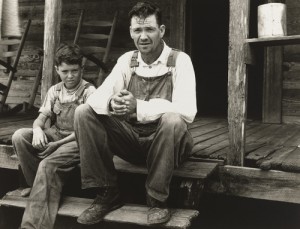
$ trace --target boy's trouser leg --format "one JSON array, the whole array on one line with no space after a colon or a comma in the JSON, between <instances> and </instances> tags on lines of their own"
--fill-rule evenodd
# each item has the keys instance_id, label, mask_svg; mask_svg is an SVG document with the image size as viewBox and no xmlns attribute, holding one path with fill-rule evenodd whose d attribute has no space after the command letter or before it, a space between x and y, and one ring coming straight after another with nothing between
<instances>
[{"instance_id":1,"label":"boy's trouser leg","mask_svg":"<svg viewBox=\"0 0 300 229\"><path fill-rule=\"evenodd\" d=\"M54 152L40 162L31 192L25 210L22 221L21 228L31 228L48 229L53 228L58 210L63 185L68 176L74 168L78 165L80 160L77 143L78 142L74 141L65 144L60 147Z\"/></svg>"},{"instance_id":2,"label":"boy's trouser leg","mask_svg":"<svg viewBox=\"0 0 300 229\"><path fill-rule=\"evenodd\" d=\"M174 168L178 167L183 160L187 158L191 151L193 146L193 140L190 134L187 129L187 125L180 115L175 113L165 113L161 118L156 132L153 139L152 143L148 152L147 158L148 176L146 182L146 188L148 195L160 201L165 201L169 194L169 186L173 173Z\"/></svg>"},{"instance_id":3,"label":"boy's trouser leg","mask_svg":"<svg viewBox=\"0 0 300 229\"><path fill-rule=\"evenodd\" d=\"M116 118L111 117L104 115L97 115L88 104L78 106L75 112L75 121L74 125L76 136L78 142L81 160L81 167L82 187L87 188L117 186L117 174L113 162L113 154L116 154L126 160L137 163L144 159L138 142L137 135L132 130L130 126Z\"/></svg>"},{"instance_id":4,"label":"boy's trouser leg","mask_svg":"<svg viewBox=\"0 0 300 229\"><path fill-rule=\"evenodd\" d=\"M39 150L35 149L32 145L32 139L33 133L32 128L25 128L17 130L13 135L12 138L12 143L15 151L17 155L25 178L28 185L32 187L37 169L41 159L37 157L37 152L39 152Z\"/></svg>"}]
</instances>

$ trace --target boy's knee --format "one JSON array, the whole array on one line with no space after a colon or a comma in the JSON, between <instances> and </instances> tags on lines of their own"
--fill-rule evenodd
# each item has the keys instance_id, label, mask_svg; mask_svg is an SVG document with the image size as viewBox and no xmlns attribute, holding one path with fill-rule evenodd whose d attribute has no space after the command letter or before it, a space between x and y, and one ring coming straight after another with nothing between
<instances>
[{"instance_id":1,"label":"boy's knee","mask_svg":"<svg viewBox=\"0 0 300 229\"><path fill-rule=\"evenodd\" d=\"M24 140L24 129L20 129L16 131L15 131L13 135L12 136L12 141L13 143L20 142L23 138Z\"/></svg>"},{"instance_id":2,"label":"boy's knee","mask_svg":"<svg viewBox=\"0 0 300 229\"><path fill-rule=\"evenodd\" d=\"M55 169L53 165L53 163L52 163L46 158L44 159L39 163L38 170L39 174L41 172L45 173L45 172L49 173L52 169L54 171Z\"/></svg>"}]
</instances>

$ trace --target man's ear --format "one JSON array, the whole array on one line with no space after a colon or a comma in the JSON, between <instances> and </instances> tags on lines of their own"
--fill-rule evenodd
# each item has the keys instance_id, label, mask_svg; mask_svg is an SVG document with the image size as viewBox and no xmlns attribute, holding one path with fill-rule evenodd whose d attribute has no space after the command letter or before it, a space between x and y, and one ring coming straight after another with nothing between
<instances>
[{"instance_id":1,"label":"man's ear","mask_svg":"<svg viewBox=\"0 0 300 229\"><path fill-rule=\"evenodd\" d=\"M162 39L165 33L165 25L161 25L159 29L160 29L160 36Z\"/></svg>"},{"instance_id":2,"label":"man's ear","mask_svg":"<svg viewBox=\"0 0 300 229\"><path fill-rule=\"evenodd\" d=\"M58 70L60 69L57 68L59 67L55 65L55 69L58 74Z\"/></svg>"},{"instance_id":3,"label":"man's ear","mask_svg":"<svg viewBox=\"0 0 300 229\"><path fill-rule=\"evenodd\" d=\"M133 35L132 28L130 25L129 29L131 38L133 39Z\"/></svg>"}]
</instances>

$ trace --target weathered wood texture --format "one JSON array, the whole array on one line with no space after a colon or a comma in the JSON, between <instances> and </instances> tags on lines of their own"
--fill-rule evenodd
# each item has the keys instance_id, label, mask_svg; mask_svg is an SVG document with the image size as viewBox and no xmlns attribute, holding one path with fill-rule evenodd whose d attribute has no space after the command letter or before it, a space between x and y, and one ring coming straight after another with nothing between
<instances>
[{"instance_id":1,"label":"weathered wood texture","mask_svg":"<svg viewBox=\"0 0 300 229\"><path fill-rule=\"evenodd\" d=\"M280 45L279 47L265 47L264 62L264 73L263 96L263 104L262 119L264 123L281 123L282 111L282 77L283 49Z\"/></svg>"},{"instance_id":2,"label":"weathered wood texture","mask_svg":"<svg viewBox=\"0 0 300 229\"><path fill-rule=\"evenodd\" d=\"M85 9L86 13L86 20L111 20L114 12L119 11L119 19L117 24L114 38L112 42L112 48L107 63L110 70L116 62L118 57L125 52L136 48L135 47L129 35L129 26L128 13L130 9L137 1L133 0L126 1L120 0L63 0L59 1L62 5L61 28L61 35L60 40L66 42L73 42L75 35L81 9ZM12 82L12 86L17 90L10 91L7 102L11 107L24 101L28 102L30 93L35 77L38 73L39 66L41 62L41 58L39 54L40 50L43 50L44 33L45 23L44 19L45 1L37 0L19 0L19 13L21 20L21 25L24 30L28 18L32 19L31 27L23 50L23 54L20 59L18 70L16 74L17 78ZM166 26L165 42L170 45L170 20L172 16L177 17L175 13L171 14L170 0L163 1L153 0L149 0L158 4L161 8L163 12L163 22ZM95 69L85 72L86 79L94 78L100 69ZM0 68L0 82L4 84L7 80L7 75ZM39 106L41 101L39 92L35 102L35 106ZM20 91L15 88L22 88L24 81L27 87ZM172 27L174 30L178 27ZM26 93L25 97L23 93Z\"/></svg>"},{"instance_id":3,"label":"weathered wood texture","mask_svg":"<svg viewBox=\"0 0 300 229\"><path fill-rule=\"evenodd\" d=\"M300 115L300 106L299 108L300 100L300 84L298 72L300 63L300 45L289 45L284 47L284 62L283 86L282 112L282 121L286 123L299 123ZM300 35L300 0L286 0L287 10L287 35Z\"/></svg>"},{"instance_id":4,"label":"weathered wood texture","mask_svg":"<svg viewBox=\"0 0 300 229\"><path fill-rule=\"evenodd\" d=\"M221 182L216 184L212 182L209 191L219 193L236 196L246 197L259 199L280 201L294 203L300 203L300 194L299 190L300 186L300 174L296 173L283 172L279 171L272 170L268 171L264 171L259 169L251 168L229 166L220 167L220 178ZM220 187L219 184L223 184Z\"/></svg>"},{"instance_id":5,"label":"weathered wood texture","mask_svg":"<svg viewBox=\"0 0 300 229\"><path fill-rule=\"evenodd\" d=\"M249 21L250 1L248 0L243 1L235 0L230 0L230 13L229 36L229 46L228 69L228 106L229 140L230 149L229 149L227 157L227 163L230 165L244 165L245 136L245 130L247 91L246 65L244 63L245 53L243 48L245 40L249 35Z\"/></svg>"},{"instance_id":6,"label":"weathered wood texture","mask_svg":"<svg viewBox=\"0 0 300 229\"><path fill-rule=\"evenodd\" d=\"M58 82L58 78L55 72L54 68L55 62L54 63L55 56L55 52L60 42L61 20L62 10L62 6L61 1L49 0L45 0L45 12L44 19L45 23L44 28L44 47L43 70L43 74L41 82L41 90L42 102L46 95L46 94L50 87Z\"/></svg>"},{"instance_id":7,"label":"weathered wood texture","mask_svg":"<svg viewBox=\"0 0 300 229\"><path fill-rule=\"evenodd\" d=\"M149 209L148 207L139 205L130 205L128 204L107 214L104 218L104 222L127 223L148 226L147 221L147 213ZM64 197L62 201L61 205L58 211L58 215L63 216L73 217L77 217L86 209L91 205L93 201L92 199L88 199L73 197ZM182 209L171 209L171 218L169 222L165 224L161 225L161 228L175 228L182 229L189 228L193 219L199 215L199 212L196 210ZM27 200L29 199L16 196L5 196L0 202L1 206L25 208Z\"/></svg>"}]
</instances>

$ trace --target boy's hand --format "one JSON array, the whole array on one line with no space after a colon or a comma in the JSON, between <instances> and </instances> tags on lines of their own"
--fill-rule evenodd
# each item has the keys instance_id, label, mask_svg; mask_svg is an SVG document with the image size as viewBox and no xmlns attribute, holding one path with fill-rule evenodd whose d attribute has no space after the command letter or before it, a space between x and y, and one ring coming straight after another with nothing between
<instances>
[{"instance_id":1,"label":"boy's hand","mask_svg":"<svg viewBox=\"0 0 300 229\"><path fill-rule=\"evenodd\" d=\"M37 149L42 150L43 150L47 147L46 146L48 143L47 137L44 132L40 127L38 127L33 129L33 135L32 146Z\"/></svg>"},{"instance_id":2,"label":"boy's hand","mask_svg":"<svg viewBox=\"0 0 300 229\"><path fill-rule=\"evenodd\" d=\"M46 157L55 151L60 145L58 143L54 142L49 142L47 146L46 146L47 148L43 151L39 153L38 154L40 158L44 158Z\"/></svg>"}]
</instances>

